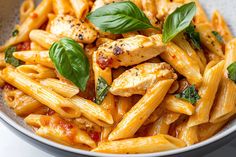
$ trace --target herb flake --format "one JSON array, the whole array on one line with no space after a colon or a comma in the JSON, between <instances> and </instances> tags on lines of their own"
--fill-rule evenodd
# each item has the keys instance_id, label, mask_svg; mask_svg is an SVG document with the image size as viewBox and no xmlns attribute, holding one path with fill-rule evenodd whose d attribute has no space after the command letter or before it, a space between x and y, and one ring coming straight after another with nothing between
<instances>
[{"instance_id":1,"label":"herb flake","mask_svg":"<svg viewBox=\"0 0 236 157\"><path fill-rule=\"evenodd\" d=\"M17 67L21 65L22 64L24 63L13 56L13 53L16 52L16 47L12 46L8 48L5 50L5 58L4 58L6 63L8 63L14 66L15 67Z\"/></svg>"},{"instance_id":2,"label":"herb flake","mask_svg":"<svg viewBox=\"0 0 236 157\"><path fill-rule=\"evenodd\" d=\"M199 32L196 32L195 29L194 25L191 24L190 26L186 28L185 33L186 36L188 40L189 40L192 47L197 50L201 50L201 47L200 36Z\"/></svg>"},{"instance_id":3,"label":"herb flake","mask_svg":"<svg viewBox=\"0 0 236 157\"><path fill-rule=\"evenodd\" d=\"M100 77L98 79L96 90L96 97L95 101L97 104L101 104L105 98L107 94L109 91L110 86L108 84L104 78Z\"/></svg>"},{"instance_id":4,"label":"herb flake","mask_svg":"<svg viewBox=\"0 0 236 157\"><path fill-rule=\"evenodd\" d=\"M228 78L232 80L232 82L233 80L235 84L236 82L236 62L235 62L231 64L227 67L228 73Z\"/></svg>"},{"instance_id":5,"label":"herb flake","mask_svg":"<svg viewBox=\"0 0 236 157\"><path fill-rule=\"evenodd\" d=\"M12 33L13 38L14 37L18 35L19 34L19 30L17 29L15 29Z\"/></svg>"},{"instance_id":6,"label":"herb flake","mask_svg":"<svg viewBox=\"0 0 236 157\"><path fill-rule=\"evenodd\" d=\"M190 85L190 86L185 89L185 90L180 93L175 95L177 99L178 98L179 98L187 101L191 103L191 104L195 104L197 101L198 99L199 101L200 97L194 85Z\"/></svg>"},{"instance_id":7,"label":"herb flake","mask_svg":"<svg viewBox=\"0 0 236 157\"><path fill-rule=\"evenodd\" d=\"M223 37L216 31L212 31L212 33L216 38L218 41L219 42L222 44L224 43Z\"/></svg>"}]
</instances>

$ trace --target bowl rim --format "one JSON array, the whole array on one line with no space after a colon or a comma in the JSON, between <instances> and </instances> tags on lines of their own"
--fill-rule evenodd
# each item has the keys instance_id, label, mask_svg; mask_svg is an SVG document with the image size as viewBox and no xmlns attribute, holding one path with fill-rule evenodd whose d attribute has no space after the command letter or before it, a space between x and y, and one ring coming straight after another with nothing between
<instances>
[{"instance_id":1,"label":"bowl rim","mask_svg":"<svg viewBox=\"0 0 236 157\"><path fill-rule=\"evenodd\" d=\"M72 153L84 155L86 155L98 157L120 157L121 154L109 154L94 152L78 149L63 145L47 139L39 136L30 131L19 124L17 123L6 114L2 111L0 109L0 118L9 125L18 131L31 138L46 145L51 146L58 149ZM141 154L122 154L123 157L141 157L146 156L144 157L165 156L174 155L187 152L203 147L207 145L215 142L231 134L236 131L236 125L233 125L226 130L221 132L222 133L217 134L210 138L206 140L196 144L189 146L173 150L166 151L162 152L149 153Z\"/></svg>"}]
</instances>

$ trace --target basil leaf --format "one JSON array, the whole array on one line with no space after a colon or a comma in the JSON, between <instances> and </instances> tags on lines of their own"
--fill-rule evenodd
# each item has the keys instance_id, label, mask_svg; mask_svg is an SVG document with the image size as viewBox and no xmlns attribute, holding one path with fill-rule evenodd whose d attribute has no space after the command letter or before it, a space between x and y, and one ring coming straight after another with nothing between
<instances>
[{"instance_id":1,"label":"basil leaf","mask_svg":"<svg viewBox=\"0 0 236 157\"><path fill-rule=\"evenodd\" d=\"M212 31L212 33L216 38L218 41L219 42L222 44L224 43L223 37L217 32L216 31Z\"/></svg>"},{"instance_id":2,"label":"basil leaf","mask_svg":"<svg viewBox=\"0 0 236 157\"><path fill-rule=\"evenodd\" d=\"M80 88L80 90L85 91L88 79L89 79L89 62L81 46L75 41L71 39L67 38L64 38L59 41L54 43L51 47L49 51L49 55L56 68L59 73L67 79L74 83L74 84Z\"/></svg>"},{"instance_id":3,"label":"basil leaf","mask_svg":"<svg viewBox=\"0 0 236 157\"><path fill-rule=\"evenodd\" d=\"M199 32L196 32L195 29L194 25L190 25L190 26L186 28L185 33L185 34L187 38L188 40L189 38L190 43L192 46L194 48L198 50L201 50L201 47L200 36Z\"/></svg>"},{"instance_id":4,"label":"basil leaf","mask_svg":"<svg viewBox=\"0 0 236 157\"><path fill-rule=\"evenodd\" d=\"M19 30L17 29L15 29L12 33L13 38L14 37L18 35L19 34Z\"/></svg>"},{"instance_id":5,"label":"basil leaf","mask_svg":"<svg viewBox=\"0 0 236 157\"><path fill-rule=\"evenodd\" d=\"M199 101L200 97L197 91L196 90L194 85L190 85L192 86L187 87L184 91L180 93L175 95L176 97L187 101L191 103L191 104L195 104L197 101L198 99Z\"/></svg>"},{"instance_id":6,"label":"basil leaf","mask_svg":"<svg viewBox=\"0 0 236 157\"><path fill-rule=\"evenodd\" d=\"M133 3L129 1L124 1L126 2L122 2L112 3L97 9L95 11L88 14L87 17L90 21L91 22L101 30L105 32L109 32L115 34L120 34L138 30L150 28L154 28L151 24L149 20L141 10Z\"/></svg>"},{"instance_id":7,"label":"basil leaf","mask_svg":"<svg viewBox=\"0 0 236 157\"><path fill-rule=\"evenodd\" d=\"M21 66L19 65L23 64L23 62L17 59L13 56L13 53L16 51L16 47L10 47L6 49L5 52L5 62L10 64L16 67Z\"/></svg>"},{"instance_id":8,"label":"basil leaf","mask_svg":"<svg viewBox=\"0 0 236 157\"><path fill-rule=\"evenodd\" d=\"M101 104L105 98L108 92L110 87L107 83L105 79L101 77L99 77L98 80L96 91L96 98L95 102L98 104Z\"/></svg>"},{"instance_id":9,"label":"basil leaf","mask_svg":"<svg viewBox=\"0 0 236 157\"><path fill-rule=\"evenodd\" d=\"M172 40L175 36L181 32L189 26L193 18L196 13L196 6L194 2L192 2L187 4L186 4L178 8L172 13L168 16L164 24L163 28L163 42L166 43Z\"/></svg>"},{"instance_id":10,"label":"basil leaf","mask_svg":"<svg viewBox=\"0 0 236 157\"><path fill-rule=\"evenodd\" d=\"M235 82L233 83L236 83L236 62L233 63L227 67L228 73L229 80L230 79Z\"/></svg>"}]
</instances>

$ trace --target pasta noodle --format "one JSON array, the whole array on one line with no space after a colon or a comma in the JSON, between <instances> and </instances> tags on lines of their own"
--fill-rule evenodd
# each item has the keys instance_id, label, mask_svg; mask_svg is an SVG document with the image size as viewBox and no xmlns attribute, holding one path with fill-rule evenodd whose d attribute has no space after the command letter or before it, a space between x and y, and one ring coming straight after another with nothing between
<instances>
[{"instance_id":1,"label":"pasta noodle","mask_svg":"<svg viewBox=\"0 0 236 157\"><path fill-rule=\"evenodd\" d=\"M20 23L15 25L12 35L0 48L0 85L3 99L7 106L14 111L16 115L22 117L37 135L67 146L88 151L115 154L125 154L150 153L171 150L193 145L209 138L219 132L236 114L236 86L235 82L236 40L230 30L224 18L218 11L214 12L210 21L198 0L54 0L42 0L36 7L33 0L24 0L19 11Z\"/></svg>"}]
</instances>

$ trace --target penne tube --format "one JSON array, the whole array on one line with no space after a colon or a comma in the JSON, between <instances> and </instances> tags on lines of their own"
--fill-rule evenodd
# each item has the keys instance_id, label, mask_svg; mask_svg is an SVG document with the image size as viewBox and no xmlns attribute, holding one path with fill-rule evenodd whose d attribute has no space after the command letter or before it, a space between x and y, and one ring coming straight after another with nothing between
<instances>
[{"instance_id":1,"label":"penne tube","mask_svg":"<svg viewBox=\"0 0 236 157\"><path fill-rule=\"evenodd\" d=\"M148 127L147 134L147 136L153 136L159 134L168 134L169 129L170 125L171 124L177 120L179 118L180 114L171 112L166 112L164 113L163 113L161 117L156 121Z\"/></svg>"},{"instance_id":2,"label":"penne tube","mask_svg":"<svg viewBox=\"0 0 236 157\"><path fill-rule=\"evenodd\" d=\"M167 95L163 102L166 109L168 109L170 111L174 112L188 115L192 115L195 111L195 107L190 103L186 101L179 99L172 95L168 95L168 97Z\"/></svg>"},{"instance_id":3,"label":"penne tube","mask_svg":"<svg viewBox=\"0 0 236 157\"><path fill-rule=\"evenodd\" d=\"M181 124L178 126L177 126L176 130L177 134L177 138L178 138L184 141L188 147L189 146L192 145L198 142L199 141L198 136L199 132L198 130L198 126L189 127L188 128L187 123L183 123Z\"/></svg>"},{"instance_id":4,"label":"penne tube","mask_svg":"<svg viewBox=\"0 0 236 157\"><path fill-rule=\"evenodd\" d=\"M15 52L14 51L13 56L16 58L25 62L31 63L34 64L40 64L47 67L52 68L54 68L54 66L50 58L49 57L49 52L47 51L17 51L19 52Z\"/></svg>"},{"instance_id":5,"label":"penne tube","mask_svg":"<svg viewBox=\"0 0 236 157\"><path fill-rule=\"evenodd\" d=\"M195 3L197 7L197 12L194 18L194 23L196 24L209 22L209 20L206 13L200 3L199 0L189 0L194 2L195 2Z\"/></svg>"},{"instance_id":6,"label":"penne tube","mask_svg":"<svg viewBox=\"0 0 236 157\"><path fill-rule=\"evenodd\" d=\"M203 74L205 67L201 60L194 49L193 49L189 43L185 38L183 34L182 33L178 35L174 38L174 43L177 45L186 52L187 52L188 55L192 58L194 58L193 66L195 64L196 69L198 69L199 67L201 74Z\"/></svg>"},{"instance_id":7,"label":"penne tube","mask_svg":"<svg viewBox=\"0 0 236 157\"><path fill-rule=\"evenodd\" d=\"M38 44L44 48L46 49L50 49L51 45L55 42L57 42L60 38L55 35L50 33L43 30L38 30L36 29L31 31L29 37L30 35L30 40L31 40Z\"/></svg>"},{"instance_id":8,"label":"penne tube","mask_svg":"<svg viewBox=\"0 0 236 157\"><path fill-rule=\"evenodd\" d=\"M46 22L47 18L47 14L51 12L52 8L52 0L43 0L38 6L31 14L22 24L19 28L18 30L19 32L17 36L13 37L10 38L4 45L0 47L0 51L1 51L12 45L18 44L18 43L26 41L29 39L29 34L31 31L31 30L39 28L40 26Z\"/></svg>"},{"instance_id":9,"label":"penne tube","mask_svg":"<svg viewBox=\"0 0 236 157\"><path fill-rule=\"evenodd\" d=\"M196 25L196 31L200 33L200 39L202 44L211 52L221 57L224 57L223 53L222 46L218 41L214 34L212 33L213 29L212 25L209 23L204 23L202 24Z\"/></svg>"},{"instance_id":10,"label":"penne tube","mask_svg":"<svg viewBox=\"0 0 236 157\"><path fill-rule=\"evenodd\" d=\"M149 124L153 123L161 117L165 110L165 108L163 104L162 104L158 106L147 119L144 123L143 125L145 126Z\"/></svg>"},{"instance_id":11,"label":"penne tube","mask_svg":"<svg viewBox=\"0 0 236 157\"><path fill-rule=\"evenodd\" d=\"M72 84L67 83L69 82L58 80L59 79L49 78L45 78L47 79L40 80L40 84L41 84L46 87L50 88L57 93L63 96L63 97L70 98L78 94L79 92L79 88L76 86Z\"/></svg>"},{"instance_id":12,"label":"penne tube","mask_svg":"<svg viewBox=\"0 0 236 157\"><path fill-rule=\"evenodd\" d=\"M218 123L207 123L199 125L198 128L199 128L198 131L199 140L202 141L203 141L211 137L217 133L221 129L226 125L229 120L230 119L227 119Z\"/></svg>"},{"instance_id":13,"label":"penne tube","mask_svg":"<svg viewBox=\"0 0 236 157\"><path fill-rule=\"evenodd\" d=\"M226 23L223 17L219 12L220 11L216 11L213 13L212 20L212 24L214 29L218 31L216 32L220 32L219 33L223 38L226 43L233 39L233 36L230 30L230 29Z\"/></svg>"},{"instance_id":14,"label":"penne tube","mask_svg":"<svg viewBox=\"0 0 236 157\"><path fill-rule=\"evenodd\" d=\"M16 68L16 71L29 77L33 79L38 79L55 78L56 76L56 75L54 71L54 70L47 68L39 64L35 65L22 65Z\"/></svg>"},{"instance_id":15,"label":"penne tube","mask_svg":"<svg viewBox=\"0 0 236 157\"><path fill-rule=\"evenodd\" d=\"M199 94L201 98L196 102L196 106L195 113L191 116L190 117L188 123L188 127L191 127L208 122L209 121L210 111L212 107L221 78L225 62L223 61L217 63L213 61L208 64L204 73L203 80L203 82L199 90Z\"/></svg>"},{"instance_id":16,"label":"penne tube","mask_svg":"<svg viewBox=\"0 0 236 157\"><path fill-rule=\"evenodd\" d=\"M70 14L73 15L73 11L71 10L73 10L71 5L69 1L70 0L54 0L52 1L53 3L53 9L54 13L62 15Z\"/></svg>"},{"instance_id":17,"label":"penne tube","mask_svg":"<svg viewBox=\"0 0 236 157\"><path fill-rule=\"evenodd\" d=\"M46 27L46 31L49 32L50 32L51 22L55 19L56 15L52 13L49 13L48 16L48 22Z\"/></svg>"},{"instance_id":18,"label":"penne tube","mask_svg":"<svg viewBox=\"0 0 236 157\"><path fill-rule=\"evenodd\" d=\"M89 100L87 100L81 97L77 96L70 98L69 100L79 108L81 112L84 116L93 122L101 126L108 126L112 124L113 124L113 120L112 116L108 111L104 109L100 106L99 106L93 102Z\"/></svg>"},{"instance_id":19,"label":"penne tube","mask_svg":"<svg viewBox=\"0 0 236 157\"><path fill-rule=\"evenodd\" d=\"M193 59L184 51L172 42L170 42L166 44L166 51L160 54L161 58L165 61L169 63L174 69L187 78L187 80L192 84L196 84L194 85L199 86L200 85L202 80L202 76L200 72L200 69L196 67L193 63L194 63ZM160 35L155 35L155 38L157 42L162 42L162 36Z\"/></svg>"},{"instance_id":20,"label":"penne tube","mask_svg":"<svg viewBox=\"0 0 236 157\"><path fill-rule=\"evenodd\" d=\"M180 148L184 147L185 145L185 143L181 140L174 137L167 135L159 134L155 136L145 137L134 138L116 141L104 142L102 142L98 145L99 146L91 151L95 152L108 153L123 154L127 154L144 153L148 153L164 151Z\"/></svg>"},{"instance_id":21,"label":"penne tube","mask_svg":"<svg viewBox=\"0 0 236 157\"><path fill-rule=\"evenodd\" d=\"M10 90L6 88L4 88L3 93L3 97L9 107L13 109L15 113L19 116L25 116L34 112L39 108L43 106L42 104L33 98L25 94L21 91L17 89L13 90Z\"/></svg>"},{"instance_id":22,"label":"penne tube","mask_svg":"<svg viewBox=\"0 0 236 157\"><path fill-rule=\"evenodd\" d=\"M30 15L34 10L35 7L34 2L33 0L23 0L25 1L21 4L20 11L20 23L23 23Z\"/></svg>"},{"instance_id":23,"label":"penne tube","mask_svg":"<svg viewBox=\"0 0 236 157\"><path fill-rule=\"evenodd\" d=\"M99 77L102 77L105 81L106 79L107 84L110 85L111 85L112 81L112 73L111 68L108 67L104 69L104 70L100 68L96 61L97 61L97 60L96 56L97 58L96 52L94 52L93 57L93 68L95 84L95 89L97 89L97 86ZM101 104L102 107L107 110L107 111L113 115L114 115L115 111L115 106L114 97L109 91Z\"/></svg>"},{"instance_id":24,"label":"penne tube","mask_svg":"<svg viewBox=\"0 0 236 157\"><path fill-rule=\"evenodd\" d=\"M120 97L119 96L118 101L116 105L117 111L116 118L116 122L119 122L128 111L129 111L133 104L132 103L131 97Z\"/></svg>"},{"instance_id":25,"label":"penne tube","mask_svg":"<svg viewBox=\"0 0 236 157\"><path fill-rule=\"evenodd\" d=\"M114 140L132 137L135 133L142 125L151 114L158 106L164 98L174 80L172 79L166 79L168 80L163 80L156 83L153 87L149 89L146 93L125 115L123 119L122 119L111 133L108 138L110 140Z\"/></svg>"},{"instance_id":26,"label":"penne tube","mask_svg":"<svg viewBox=\"0 0 236 157\"><path fill-rule=\"evenodd\" d=\"M33 51L41 51L46 50L42 47L40 46L42 45L37 44L37 43L32 41L30 44L30 49Z\"/></svg>"},{"instance_id":27,"label":"penne tube","mask_svg":"<svg viewBox=\"0 0 236 157\"><path fill-rule=\"evenodd\" d=\"M78 107L70 102L70 101L61 96L56 93L45 87L44 87L37 82L30 78L18 72L17 73L14 69L7 67L9 68L5 68L2 72L2 79L3 79L10 84L21 90L28 95L39 101L41 103L47 106L52 109L58 113L63 117L72 118L78 117L80 116L80 112Z\"/></svg>"},{"instance_id":28,"label":"penne tube","mask_svg":"<svg viewBox=\"0 0 236 157\"><path fill-rule=\"evenodd\" d=\"M89 11L89 5L88 0L70 0L72 7L74 10L75 14L78 19L84 19Z\"/></svg>"},{"instance_id":29,"label":"penne tube","mask_svg":"<svg viewBox=\"0 0 236 157\"><path fill-rule=\"evenodd\" d=\"M235 108L236 102L236 85L232 80L228 79L228 72L227 67L231 64L236 61L236 39L234 39L232 40L226 44L225 59L225 63L222 79L220 83L214 107L211 114L210 122L213 123L217 123L225 119L225 117L226 117L232 113Z\"/></svg>"},{"instance_id":30,"label":"penne tube","mask_svg":"<svg viewBox=\"0 0 236 157\"><path fill-rule=\"evenodd\" d=\"M55 115L53 116L48 116L42 115L32 114L28 116L24 119L26 123L37 128L36 133L40 136L44 137L63 144L76 147L78 143L79 144L84 144L91 147L91 148L95 148L96 144L85 131L80 130L76 125L70 122L68 122ZM70 132L70 134L67 133Z\"/></svg>"}]
</instances>

